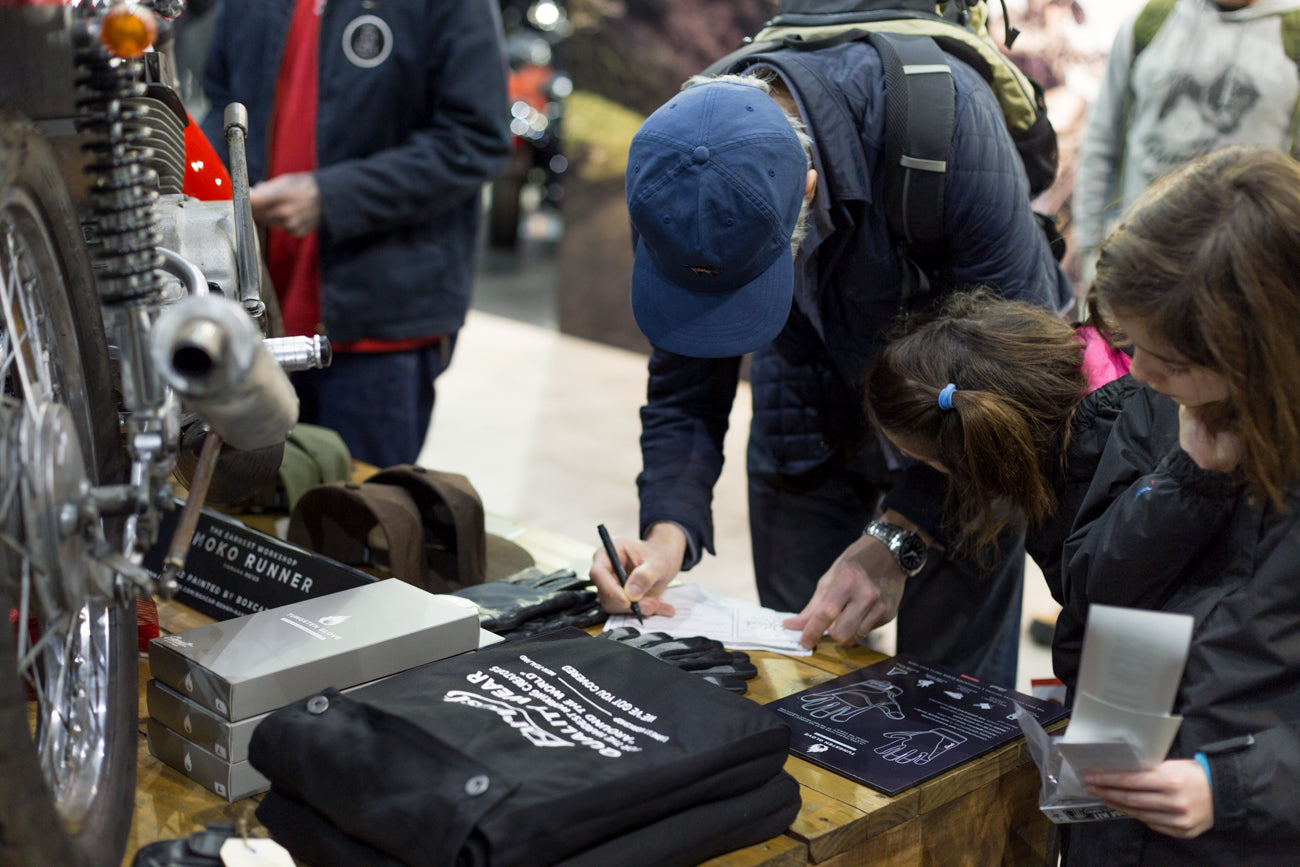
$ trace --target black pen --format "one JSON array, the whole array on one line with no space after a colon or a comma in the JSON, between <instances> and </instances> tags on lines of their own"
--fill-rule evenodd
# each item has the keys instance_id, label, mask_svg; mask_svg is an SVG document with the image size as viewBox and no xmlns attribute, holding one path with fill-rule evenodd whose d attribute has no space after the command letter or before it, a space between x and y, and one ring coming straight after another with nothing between
<instances>
[{"instance_id":1,"label":"black pen","mask_svg":"<svg viewBox=\"0 0 1300 867\"><path fill-rule=\"evenodd\" d=\"M600 524L598 530L602 543L619 581L621 587L626 587L627 575L613 542L605 526ZM631 610L640 624L644 625L644 620L637 602L633 601L631 605Z\"/></svg>"}]
</instances>

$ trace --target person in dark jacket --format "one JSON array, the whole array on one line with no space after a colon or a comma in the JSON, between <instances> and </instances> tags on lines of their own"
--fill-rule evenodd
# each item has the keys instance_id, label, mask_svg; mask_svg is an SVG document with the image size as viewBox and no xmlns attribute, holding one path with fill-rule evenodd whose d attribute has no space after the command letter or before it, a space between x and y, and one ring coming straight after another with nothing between
<instances>
[{"instance_id":1,"label":"person in dark jacket","mask_svg":"<svg viewBox=\"0 0 1300 867\"><path fill-rule=\"evenodd\" d=\"M202 126L224 157L223 112L229 101L245 103L249 118L247 151L254 218L267 229L265 256L288 334L326 334L335 351L332 367L293 376L302 404L302 419L339 430L355 458L381 466L415 462L431 419L435 379L446 367L469 305L475 262L481 188L505 161L509 144L505 54L496 0L437 0L433 2L377 4L362 0L224 0L219 6L203 82L212 107Z\"/></svg>"},{"instance_id":2,"label":"person in dark jacket","mask_svg":"<svg viewBox=\"0 0 1300 867\"><path fill-rule=\"evenodd\" d=\"M1295 865L1300 847L1300 519L1300 263L1300 163L1275 150L1234 147L1200 158L1157 183L1120 222L1100 248L1094 292L1134 347L1132 375L1179 403L1179 446L1153 471L1130 483L1103 459L1084 505L1103 499L1109 505L1077 528L1065 548L1065 604L1058 634L1070 612L1081 630L1088 604L1101 603L1186 613L1194 618L1191 645L1172 711L1184 718L1167 760L1147 772L1085 774L1085 783L1108 804L1135 818L1071 826L1068 865Z\"/></svg>"},{"instance_id":3,"label":"person in dark jacket","mask_svg":"<svg viewBox=\"0 0 1300 867\"><path fill-rule=\"evenodd\" d=\"M897 314L956 288L995 284L1008 296L1061 312L1073 295L1030 210L1027 180L993 93L973 69L952 61L957 110L947 170L943 221L950 240L945 261L920 261L933 292L907 297L905 273L887 224L884 85L880 56L867 43L851 42L811 52L780 49L746 58L745 75L691 84L650 117L635 138L629 156L627 200L637 242L631 300L639 326L654 345L643 422L640 539L615 539L629 573L625 594L601 551L590 569L608 610L626 610L632 598L649 614L663 608L657 596L674 576L714 550L710 502L723 460L723 437L744 354L752 352L753 417L748 452L750 533L760 601L769 608L800 613L787 622L810 648L827 632L837 641L854 642L898 614L898 648L985 679L1014 683L1024 549L1014 537L1003 539L996 565L984 569L931 547L925 567L920 533L936 538L942 497L928 467L905 468L865 423L859 384ZM906 545L907 575L886 539ZM811 146L802 149L791 122L811 136Z\"/></svg>"}]
</instances>

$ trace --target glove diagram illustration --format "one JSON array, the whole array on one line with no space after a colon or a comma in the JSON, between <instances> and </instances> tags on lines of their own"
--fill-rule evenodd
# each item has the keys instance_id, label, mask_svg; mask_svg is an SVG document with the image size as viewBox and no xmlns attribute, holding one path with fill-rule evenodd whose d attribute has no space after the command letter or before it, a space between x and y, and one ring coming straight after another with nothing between
<instances>
[{"instance_id":1,"label":"glove diagram illustration","mask_svg":"<svg viewBox=\"0 0 1300 867\"><path fill-rule=\"evenodd\" d=\"M803 697L801 701L809 716L836 722L845 722L866 711L877 710L891 719L902 720L905 716L895 699L903 692L902 688L884 681L875 679L810 696Z\"/></svg>"},{"instance_id":2,"label":"glove diagram illustration","mask_svg":"<svg viewBox=\"0 0 1300 867\"><path fill-rule=\"evenodd\" d=\"M911 763L919 765L926 764L956 746L966 741L965 737L943 728L936 728L931 730L907 732L888 732L883 735L892 742L876 748L875 753L892 762L902 764Z\"/></svg>"}]
</instances>

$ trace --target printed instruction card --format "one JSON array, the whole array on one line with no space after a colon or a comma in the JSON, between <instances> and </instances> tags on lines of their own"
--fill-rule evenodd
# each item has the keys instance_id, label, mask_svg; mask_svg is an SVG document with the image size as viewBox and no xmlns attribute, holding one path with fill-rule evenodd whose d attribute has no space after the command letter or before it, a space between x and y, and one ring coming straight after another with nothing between
<instances>
[{"instance_id":1,"label":"printed instruction card","mask_svg":"<svg viewBox=\"0 0 1300 867\"><path fill-rule=\"evenodd\" d=\"M900 654L765 705L791 726L791 753L888 795L894 795L1022 736L1016 717L1016 704L1031 712L1041 725L1049 725L1067 715L1064 707L991 684Z\"/></svg>"}]
</instances>

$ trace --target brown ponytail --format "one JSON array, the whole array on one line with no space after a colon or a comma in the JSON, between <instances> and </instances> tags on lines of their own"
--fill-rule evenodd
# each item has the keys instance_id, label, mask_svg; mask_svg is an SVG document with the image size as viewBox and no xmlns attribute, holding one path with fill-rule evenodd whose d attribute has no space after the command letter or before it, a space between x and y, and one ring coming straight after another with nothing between
<instances>
[{"instance_id":1,"label":"brown ponytail","mask_svg":"<svg viewBox=\"0 0 1300 867\"><path fill-rule=\"evenodd\" d=\"M934 446L931 456L950 472L949 510L967 548L980 550L991 544L1008 523L1035 525L1053 514L1056 499L1052 480L1059 474L1075 406L1089 390L1082 368L1082 346L1072 327L1037 306L1007 300L985 293L954 295L934 318L909 321L902 333L888 344L867 377L867 410L878 429ZM939 394L950 381L958 387L951 397L952 410L940 408Z\"/></svg>"}]
</instances>

